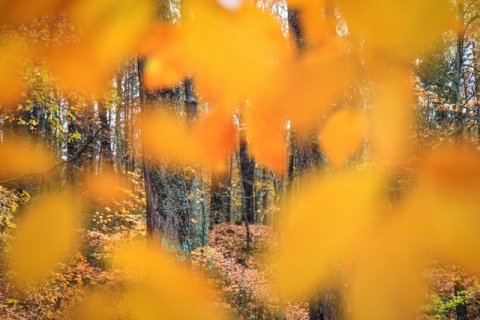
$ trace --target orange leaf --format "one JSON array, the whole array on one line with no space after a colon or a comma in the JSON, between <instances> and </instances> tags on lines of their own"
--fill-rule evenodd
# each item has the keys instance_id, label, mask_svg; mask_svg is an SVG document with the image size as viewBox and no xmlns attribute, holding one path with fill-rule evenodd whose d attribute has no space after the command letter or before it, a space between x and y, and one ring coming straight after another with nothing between
<instances>
[{"instance_id":1,"label":"orange leaf","mask_svg":"<svg viewBox=\"0 0 480 320\"><path fill-rule=\"evenodd\" d=\"M223 317L212 306L212 298L206 284L197 276L195 277L180 265L174 262L160 249L152 246L142 247L137 246L124 249L117 254L114 259L114 266L122 270L129 271L129 275L134 275L126 284L126 291L123 303L130 318L137 319L170 319L187 320L191 319L208 320L222 319ZM184 307L187 300L188 308Z\"/></svg>"},{"instance_id":2,"label":"orange leaf","mask_svg":"<svg viewBox=\"0 0 480 320\"><path fill-rule=\"evenodd\" d=\"M19 98L23 88L23 84L20 79L21 65L22 59L18 52L25 52L27 48L19 41L13 38L12 43L4 45L0 50L0 69L3 70L0 76L0 103L8 107L12 107Z\"/></svg>"},{"instance_id":3,"label":"orange leaf","mask_svg":"<svg viewBox=\"0 0 480 320\"><path fill-rule=\"evenodd\" d=\"M61 81L75 91L84 90L90 93L96 93L104 91L115 67L115 58L122 58L128 56L137 44L138 39L147 29L153 11L153 4L151 0L87 0L74 2L68 9L67 13L73 25L82 31L82 37L78 42L67 44L60 47L48 49L45 54L52 71Z\"/></svg>"},{"instance_id":4,"label":"orange leaf","mask_svg":"<svg viewBox=\"0 0 480 320\"><path fill-rule=\"evenodd\" d=\"M49 169L52 162L50 157L46 153L41 151L37 145L30 145L25 141L15 139L14 141L9 141L7 138L7 141L0 144L0 176L5 179L12 178L22 175L33 173L42 173Z\"/></svg>"},{"instance_id":5,"label":"orange leaf","mask_svg":"<svg viewBox=\"0 0 480 320\"><path fill-rule=\"evenodd\" d=\"M333 166L342 166L347 159L361 148L366 135L367 134L368 122L363 112L358 110L346 109L342 109L331 116L323 126L320 133L320 145L328 159Z\"/></svg>"},{"instance_id":6,"label":"orange leaf","mask_svg":"<svg viewBox=\"0 0 480 320\"><path fill-rule=\"evenodd\" d=\"M181 163L192 158L192 150L188 133L185 127L181 123L182 119L172 114L165 113L158 115L160 114L145 115L142 117L140 126L142 133L142 140L148 155L158 158Z\"/></svg>"},{"instance_id":7,"label":"orange leaf","mask_svg":"<svg viewBox=\"0 0 480 320\"><path fill-rule=\"evenodd\" d=\"M332 107L332 103L341 96L348 78L351 73L350 66L341 54L344 48L341 42L335 41L331 41L320 49L317 49L306 52L298 61L294 61L287 67L286 74L283 76L286 82L279 92L282 97L280 102L287 107L292 125L295 129L307 131L311 129L321 121L323 115Z\"/></svg>"},{"instance_id":8,"label":"orange leaf","mask_svg":"<svg viewBox=\"0 0 480 320\"><path fill-rule=\"evenodd\" d=\"M381 229L370 232L370 239L359 252L360 259L355 265L352 282L348 289L352 303L352 319L359 320L380 320L389 319L393 320L414 319L418 316L418 310L424 297L425 290L422 275L422 261L415 250L415 246L411 242L410 235L395 218L380 225Z\"/></svg>"},{"instance_id":9,"label":"orange leaf","mask_svg":"<svg viewBox=\"0 0 480 320\"><path fill-rule=\"evenodd\" d=\"M31 203L27 209L18 225L18 232L12 244L12 259L11 264L17 280L25 284L31 284L49 275L52 270L57 267L59 263L64 262L75 246L77 238L75 229L79 226L79 222L74 198L68 193L56 194L45 195Z\"/></svg>"},{"instance_id":10,"label":"orange leaf","mask_svg":"<svg viewBox=\"0 0 480 320\"><path fill-rule=\"evenodd\" d=\"M451 9L451 1L447 0L390 1L382 0L370 0L360 1L340 0L338 3L342 16L347 21L349 32L355 35L361 35L366 39L365 43L367 50L375 51L377 59L400 59L408 61L412 59L450 28L454 27L454 15ZM436 14L432 16L431 11L434 6Z\"/></svg>"},{"instance_id":11,"label":"orange leaf","mask_svg":"<svg viewBox=\"0 0 480 320\"><path fill-rule=\"evenodd\" d=\"M85 178L83 188L89 198L93 200L101 200L106 202L110 202L113 200L120 200L125 199L126 195L123 189L127 187L124 181L120 175L110 170L105 170L99 174L90 174Z\"/></svg>"},{"instance_id":12,"label":"orange leaf","mask_svg":"<svg viewBox=\"0 0 480 320\"><path fill-rule=\"evenodd\" d=\"M188 61L185 61L185 41L179 27L175 25L161 23L154 26L147 37L142 42L139 49L139 53L146 58L144 73L144 78L145 86L149 89L159 89L173 86L184 79L189 71Z\"/></svg>"},{"instance_id":13,"label":"orange leaf","mask_svg":"<svg viewBox=\"0 0 480 320\"><path fill-rule=\"evenodd\" d=\"M339 265L347 261L363 246L374 221L380 183L377 176L352 172L347 172L330 176L321 180L315 179L303 186L302 193L292 199L285 216L280 233L282 241L276 258L277 266L277 285L281 294L290 296L310 294L327 282ZM345 202L345 195L350 197ZM323 226L321 233L318 226Z\"/></svg>"},{"instance_id":14,"label":"orange leaf","mask_svg":"<svg viewBox=\"0 0 480 320\"><path fill-rule=\"evenodd\" d=\"M193 19L183 23L182 28L186 42L186 50L187 56L183 58L189 62L195 75L196 85L201 96L211 102L215 102L217 106L234 108L255 96L262 93L263 88L275 80L272 75L272 66L288 59L291 55L279 23L268 13L246 3L236 10L229 10L214 0L191 0L185 2L185 12L191 12Z\"/></svg>"},{"instance_id":15,"label":"orange leaf","mask_svg":"<svg viewBox=\"0 0 480 320\"><path fill-rule=\"evenodd\" d=\"M235 147L236 139L236 129L234 125L233 120L230 114L224 110L216 108L218 109L209 110L209 112L194 124L190 134L194 149L196 150L196 158L200 160L204 164L209 166L215 170L221 171L225 169L227 160L230 153Z\"/></svg>"},{"instance_id":16,"label":"orange leaf","mask_svg":"<svg viewBox=\"0 0 480 320\"><path fill-rule=\"evenodd\" d=\"M280 176L284 174L287 162L286 133L286 118L278 108L273 108L268 104L260 104L256 105L250 105L246 107L245 118L245 123L246 135L249 145L249 151L254 158L259 162L275 171L276 174Z\"/></svg>"}]
</instances>

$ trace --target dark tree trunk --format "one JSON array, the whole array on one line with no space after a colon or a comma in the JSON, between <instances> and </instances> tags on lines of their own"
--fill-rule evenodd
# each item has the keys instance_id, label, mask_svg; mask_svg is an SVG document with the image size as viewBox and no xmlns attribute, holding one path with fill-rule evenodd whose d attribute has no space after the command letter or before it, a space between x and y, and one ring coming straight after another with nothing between
<instances>
[{"instance_id":1,"label":"dark tree trunk","mask_svg":"<svg viewBox=\"0 0 480 320\"><path fill-rule=\"evenodd\" d=\"M309 300L309 313L310 319L321 320L336 320L344 318L343 309L343 298L342 293L338 287L339 286L334 286L330 288L325 288L319 293Z\"/></svg>"},{"instance_id":2,"label":"dark tree trunk","mask_svg":"<svg viewBox=\"0 0 480 320\"><path fill-rule=\"evenodd\" d=\"M181 250L185 252L189 251L191 247L190 238L189 204L187 196L186 183L182 173L169 170L165 164L153 164L145 162L144 174L145 178L147 210L146 218L147 222L147 232L150 238L172 250Z\"/></svg>"},{"instance_id":3,"label":"dark tree trunk","mask_svg":"<svg viewBox=\"0 0 480 320\"><path fill-rule=\"evenodd\" d=\"M76 133L80 129L76 122L76 120L70 119L68 121L68 128L67 151L67 159L73 159L77 155L78 149L78 141L71 136ZM78 160L70 161L67 165L67 185L73 185L77 180L77 172L79 165L80 159L76 159Z\"/></svg>"},{"instance_id":4,"label":"dark tree trunk","mask_svg":"<svg viewBox=\"0 0 480 320\"><path fill-rule=\"evenodd\" d=\"M456 309L456 316L457 320L468 320L468 316L467 305L466 303L460 303L462 304L457 304ZM456 281L454 285L454 292L455 296L460 296L465 289L465 288L460 282Z\"/></svg>"},{"instance_id":5,"label":"dark tree trunk","mask_svg":"<svg viewBox=\"0 0 480 320\"><path fill-rule=\"evenodd\" d=\"M181 250L185 252L189 252L191 248L190 231L190 207L187 192L187 184L183 171L165 163L155 163L145 159L148 155L148 150L144 150L144 158L143 162L146 194L146 209L147 231L148 237L172 250ZM178 89L162 90L152 91L146 90L141 82L140 91L143 108L145 109L147 105L151 107L156 103L165 104L169 103L178 105L180 100L180 93ZM139 68L140 80L143 70L143 62L139 62Z\"/></svg>"},{"instance_id":6,"label":"dark tree trunk","mask_svg":"<svg viewBox=\"0 0 480 320\"><path fill-rule=\"evenodd\" d=\"M246 245L245 249L248 253L250 251L251 243L251 237L250 233L249 224L254 223L255 216L254 211L255 207L254 194L255 163L249 156L248 151L248 143L245 136L243 132L241 133L240 142L239 154L240 162L240 172L242 183L242 204L242 220L244 221L246 230Z\"/></svg>"},{"instance_id":7,"label":"dark tree trunk","mask_svg":"<svg viewBox=\"0 0 480 320\"><path fill-rule=\"evenodd\" d=\"M298 52L302 51L304 49L305 45L305 40L302 28L301 29L300 21L299 17L300 13L298 10L289 8L288 11L288 21L290 29L290 31L294 37L295 42Z\"/></svg>"},{"instance_id":8,"label":"dark tree trunk","mask_svg":"<svg viewBox=\"0 0 480 320\"><path fill-rule=\"evenodd\" d=\"M230 195L230 176L228 172L218 172L214 171L211 175L211 181L210 204L211 220L211 224L218 224L223 221L230 222L230 206L231 202Z\"/></svg>"},{"instance_id":9,"label":"dark tree trunk","mask_svg":"<svg viewBox=\"0 0 480 320\"><path fill-rule=\"evenodd\" d=\"M263 182L262 193L262 208L263 220L263 224L266 225L270 224L270 220L268 216L268 210L269 190L268 183L269 185L268 170L264 168L263 170L263 174L262 178Z\"/></svg>"},{"instance_id":10,"label":"dark tree trunk","mask_svg":"<svg viewBox=\"0 0 480 320\"><path fill-rule=\"evenodd\" d=\"M201 168L197 166L194 171L186 171L186 187L190 211L190 240L191 244L190 249L193 250L199 247L203 247L208 245L208 213L205 209L206 205L204 185L201 173ZM197 102L194 91L193 80L189 78L184 81L185 100L184 104L189 124L193 124L195 122L197 115Z\"/></svg>"},{"instance_id":11,"label":"dark tree trunk","mask_svg":"<svg viewBox=\"0 0 480 320\"><path fill-rule=\"evenodd\" d=\"M240 140L240 169L242 181L243 193L243 201L244 202L242 219L252 224L255 223L255 216L254 211L255 207L254 194L254 184L255 164L254 160L249 157L248 150L247 142L244 136Z\"/></svg>"},{"instance_id":12,"label":"dark tree trunk","mask_svg":"<svg viewBox=\"0 0 480 320\"><path fill-rule=\"evenodd\" d=\"M97 154L98 151L97 146L97 140L95 136L96 132L98 128L94 113L93 106L89 106L83 110L82 118L81 122L86 125L83 128L83 135L82 144L86 144L85 150L82 156L82 168L85 172L90 173L94 172L95 167L94 167Z\"/></svg>"},{"instance_id":13,"label":"dark tree trunk","mask_svg":"<svg viewBox=\"0 0 480 320\"><path fill-rule=\"evenodd\" d=\"M112 140L111 137L111 133L110 124L108 116L108 110L105 102L99 102L99 116L101 128L100 137L100 152L101 160L102 164L105 164L109 166L113 166L113 154L111 144Z\"/></svg>"},{"instance_id":14,"label":"dark tree trunk","mask_svg":"<svg viewBox=\"0 0 480 320\"><path fill-rule=\"evenodd\" d=\"M185 107L188 118L191 123L195 120L197 113L197 101L195 95L193 83L193 79L189 78L187 79L186 79L184 83L185 95Z\"/></svg>"}]
</instances>

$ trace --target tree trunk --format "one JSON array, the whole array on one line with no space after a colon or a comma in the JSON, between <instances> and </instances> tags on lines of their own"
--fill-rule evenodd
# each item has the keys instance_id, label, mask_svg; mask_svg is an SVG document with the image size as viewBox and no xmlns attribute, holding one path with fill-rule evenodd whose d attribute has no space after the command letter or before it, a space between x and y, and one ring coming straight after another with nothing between
<instances>
[{"instance_id":1,"label":"tree trunk","mask_svg":"<svg viewBox=\"0 0 480 320\"><path fill-rule=\"evenodd\" d=\"M172 250L180 250L185 252L189 252L191 248L190 231L190 206L187 193L187 185L183 170L181 170L165 163L155 163L151 160L147 161L148 154L148 150L144 150L144 157L143 161L146 195L146 209L147 231L148 237ZM140 90L143 109L147 106L151 106L158 102L165 104L169 103L178 105L180 93L178 89L150 91L145 89L140 81ZM143 62L139 62L139 68L140 80L143 70Z\"/></svg>"},{"instance_id":2,"label":"tree trunk","mask_svg":"<svg viewBox=\"0 0 480 320\"><path fill-rule=\"evenodd\" d=\"M100 151L101 163L108 166L113 167L113 153L111 145L112 140L111 135L110 123L108 115L108 110L105 102L102 100L99 104L99 116L101 128L100 137Z\"/></svg>"},{"instance_id":3,"label":"tree trunk","mask_svg":"<svg viewBox=\"0 0 480 320\"><path fill-rule=\"evenodd\" d=\"M204 210L206 199L204 185L201 173L201 167L196 166L194 171L186 171L186 187L190 210L190 215L189 223L191 223L190 228L190 240L191 244L190 249L193 250L199 247L203 247L208 245L208 216ZM184 104L189 123L190 125L196 120L197 112L197 102L194 91L193 80L189 78L184 81L185 100Z\"/></svg>"},{"instance_id":4,"label":"tree trunk","mask_svg":"<svg viewBox=\"0 0 480 320\"><path fill-rule=\"evenodd\" d=\"M248 147L246 138L243 132L241 133L240 142L239 154L240 158L240 171L242 183L242 204L242 220L244 221L246 230L246 246L245 250L250 252L251 242L251 237L250 233L249 224L255 223L254 218L255 220L254 207L255 207L254 194L255 163L249 156L248 151Z\"/></svg>"},{"instance_id":5,"label":"tree trunk","mask_svg":"<svg viewBox=\"0 0 480 320\"><path fill-rule=\"evenodd\" d=\"M251 224L255 223L255 216L254 211L255 207L254 194L254 182L255 164L254 160L249 157L248 150L247 142L244 136L240 140L240 169L242 181L243 193L243 213L242 217L244 221L246 221Z\"/></svg>"},{"instance_id":6,"label":"tree trunk","mask_svg":"<svg viewBox=\"0 0 480 320\"><path fill-rule=\"evenodd\" d=\"M73 134L77 133L78 129L79 129L75 119L68 119L68 124L67 147L67 159L73 159L76 155L78 151L78 141L72 138ZM74 185L77 181L77 172L79 165L80 159L76 159L78 160L70 161L67 165L67 184L70 186ZM73 103L69 102L69 106Z\"/></svg>"},{"instance_id":7,"label":"tree trunk","mask_svg":"<svg viewBox=\"0 0 480 320\"><path fill-rule=\"evenodd\" d=\"M211 174L211 180L210 203L211 221L211 225L218 224L223 221L230 222L230 205L231 201L230 196L230 176L228 172L219 172L213 171Z\"/></svg>"},{"instance_id":8,"label":"tree trunk","mask_svg":"<svg viewBox=\"0 0 480 320\"><path fill-rule=\"evenodd\" d=\"M456 305L456 316L457 320L468 320L468 316L467 305L466 303L461 303ZM460 296L465 289L465 288L460 282L456 281L454 285L454 292L455 296Z\"/></svg>"}]
</instances>

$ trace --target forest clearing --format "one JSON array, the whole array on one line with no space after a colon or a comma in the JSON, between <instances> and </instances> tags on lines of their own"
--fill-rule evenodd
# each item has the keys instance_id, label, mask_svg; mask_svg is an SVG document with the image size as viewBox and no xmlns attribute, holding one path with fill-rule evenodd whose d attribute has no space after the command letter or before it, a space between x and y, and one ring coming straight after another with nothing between
<instances>
[{"instance_id":1,"label":"forest clearing","mask_svg":"<svg viewBox=\"0 0 480 320\"><path fill-rule=\"evenodd\" d=\"M480 320L480 0L24 0L0 2L0 319L62 319L215 320L220 319L399 320Z\"/></svg>"}]
</instances>

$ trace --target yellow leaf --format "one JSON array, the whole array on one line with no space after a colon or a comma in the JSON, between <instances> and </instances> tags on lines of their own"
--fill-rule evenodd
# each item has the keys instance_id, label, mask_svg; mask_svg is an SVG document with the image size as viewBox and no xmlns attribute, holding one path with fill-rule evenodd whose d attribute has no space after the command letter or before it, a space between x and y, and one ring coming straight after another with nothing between
<instances>
[{"instance_id":1,"label":"yellow leaf","mask_svg":"<svg viewBox=\"0 0 480 320\"><path fill-rule=\"evenodd\" d=\"M184 61L185 54L185 41L179 27L175 25L162 23L153 26L148 35L140 44L139 53L146 58L144 73L144 80L146 88L151 89L159 89L173 86L184 79L189 72L189 68L188 61Z\"/></svg>"},{"instance_id":2,"label":"yellow leaf","mask_svg":"<svg viewBox=\"0 0 480 320\"><path fill-rule=\"evenodd\" d=\"M410 235L395 218L380 225L380 229L372 230L368 241L359 253L360 258L355 265L349 290L350 297L352 304L352 320L382 320L387 319L392 320L415 319L424 296L424 282L422 278L422 263L411 242Z\"/></svg>"},{"instance_id":3,"label":"yellow leaf","mask_svg":"<svg viewBox=\"0 0 480 320\"><path fill-rule=\"evenodd\" d=\"M185 127L181 123L181 119L172 114L165 113L163 114L158 114L146 115L142 117L140 126L142 133L142 140L146 150L148 151L147 155L180 163L184 161L192 158L192 151L189 144L190 142L188 134Z\"/></svg>"},{"instance_id":4,"label":"yellow leaf","mask_svg":"<svg viewBox=\"0 0 480 320\"><path fill-rule=\"evenodd\" d=\"M412 114L412 110L411 105L414 103L412 93L411 83L408 72L402 69L394 68L390 70L390 78L381 85L380 91L372 107L371 137L370 141L372 145L372 152L376 160L385 164L394 164L402 161L409 154L408 150L407 137L406 132L408 132Z\"/></svg>"},{"instance_id":5,"label":"yellow leaf","mask_svg":"<svg viewBox=\"0 0 480 320\"><path fill-rule=\"evenodd\" d=\"M37 1L33 0L19 1L0 0L0 8L2 8L0 16L0 20L3 23L21 23L34 18L38 17L42 15L50 14L58 12L72 1L66 0L55 0Z\"/></svg>"},{"instance_id":6,"label":"yellow leaf","mask_svg":"<svg viewBox=\"0 0 480 320\"><path fill-rule=\"evenodd\" d=\"M236 130L233 123L233 120L229 113L221 109L212 109L193 124L191 130L187 130L184 119L171 114L166 113L159 115L149 115L142 118L141 126L143 141L148 154L156 158L172 161L181 164L196 162L210 167L214 170L223 170L228 156L235 146L236 138Z\"/></svg>"},{"instance_id":7,"label":"yellow leaf","mask_svg":"<svg viewBox=\"0 0 480 320\"><path fill-rule=\"evenodd\" d=\"M264 104L261 103L253 105L246 106L245 117L245 123L246 135L249 145L249 152L259 163L274 170L278 176L283 176L287 162L286 117L279 108L267 103Z\"/></svg>"},{"instance_id":8,"label":"yellow leaf","mask_svg":"<svg viewBox=\"0 0 480 320\"><path fill-rule=\"evenodd\" d=\"M477 197L480 190L480 161L472 154L466 150L458 148L446 148L448 149L433 152L426 158L419 177L418 186L418 191L406 204L408 214L416 221L416 233L433 256L441 256L450 259L475 272L480 271L480 257L473 253L480 244L480 237L478 233L480 226L480 202Z\"/></svg>"},{"instance_id":9,"label":"yellow leaf","mask_svg":"<svg viewBox=\"0 0 480 320\"><path fill-rule=\"evenodd\" d=\"M408 62L420 54L422 50L429 47L439 36L450 28L454 27L454 15L451 9L451 2L447 0L390 1L386 0L368 0L362 1L340 0L338 3L342 16L347 21L349 33L363 36L366 40L365 44L368 50L374 51L377 59L399 59ZM435 7L435 15L430 14Z\"/></svg>"},{"instance_id":10,"label":"yellow leaf","mask_svg":"<svg viewBox=\"0 0 480 320\"><path fill-rule=\"evenodd\" d=\"M105 320L112 319L112 308L111 301L107 301L104 297L99 294L94 292L95 293L87 293L85 297L78 303L74 307L67 316L66 319L79 320L88 320L92 319L101 320Z\"/></svg>"},{"instance_id":11,"label":"yellow leaf","mask_svg":"<svg viewBox=\"0 0 480 320\"><path fill-rule=\"evenodd\" d=\"M263 88L275 80L272 74L273 66L289 59L291 55L279 23L268 13L246 3L236 10L229 10L214 0L191 0L185 2L185 12L191 12L193 20L183 22L182 28L186 43L185 51L187 55L184 59L190 66L195 75L195 82L202 97L218 106L229 108L234 108L257 95L262 93Z\"/></svg>"},{"instance_id":12,"label":"yellow leaf","mask_svg":"<svg viewBox=\"0 0 480 320\"><path fill-rule=\"evenodd\" d=\"M378 196L379 181L375 175L347 172L325 177L322 181L314 180L302 188L302 193L290 203L280 234L282 241L279 246L279 252L275 259L278 263L277 282L280 294L291 295L310 294L325 283L342 262L347 261L355 254L356 250L365 244L366 237L372 225ZM348 194L348 202L344 199Z\"/></svg>"},{"instance_id":13,"label":"yellow leaf","mask_svg":"<svg viewBox=\"0 0 480 320\"><path fill-rule=\"evenodd\" d=\"M65 261L69 253L73 250L77 240L76 229L79 225L77 208L75 206L75 199L68 193L44 195L31 203L23 214L18 226L18 231L12 245L12 249L11 266L17 280L23 284L32 284L39 280L48 276L60 263Z\"/></svg>"},{"instance_id":14,"label":"yellow leaf","mask_svg":"<svg viewBox=\"0 0 480 320\"><path fill-rule=\"evenodd\" d=\"M25 52L26 48L21 42L13 38L9 44L4 44L0 50L0 66L2 73L0 76L0 103L8 107L13 107L18 100L23 89L23 84L20 79L21 65L22 61L18 51Z\"/></svg>"},{"instance_id":15,"label":"yellow leaf","mask_svg":"<svg viewBox=\"0 0 480 320\"><path fill-rule=\"evenodd\" d=\"M66 85L73 90L84 90L90 93L97 93L105 90L107 83L115 66L115 58L121 59L127 56L137 46L137 42L142 34L147 30L154 8L152 1L148 0L88 0L74 2L68 9L67 14L74 26L82 30L82 36L79 41L56 48L51 48L46 51L45 55L53 73Z\"/></svg>"},{"instance_id":16,"label":"yellow leaf","mask_svg":"<svg viewBox=\"0 0 480 320\"><path fill-rule=\"evenodd\" d=\"M176 263L158 248L150 246L146 247L132 247L124 249L115 256L114 267L127 271L130 276L128 280L124 300L129 318L148 320L149 319L174 319L178 320L203 319L207 320L222 319L222 316L211 306L212 298L203 281L189 273L186 269Z\"/></svg>"},{"instance_id":17,"label":"yellow leaf","mask_svg":"<svg viewBox=\"0 0 480 320\"><path fill-rule=\"evenodd\" d=\"M0 177L4 179L15 178L22 175L28 174L43 173L49 169L52 163L51 157L40 149L39 145L29 144L27 139L13 139L7 138L5 142L0 143Z\"/></svg>"},{"instance_id":18,"label":"yellow leaf","mask_svg":"<svg viewBox=\"0 0 480 320\"><path fill-rule=\"evenodd\" d=\"M125 180L117 173L110 169L105 169L99 174L91 174L86 176L83 184L83 188L88 197L93 200L99 201L103 201L109 203L114 200L118 201L124 199L126 196L126 192L122 189L126 188Z\"/></svg>"},{"instance_id":19,"label":"yellow leaf","mask_svg":"<svg viewBox=\"0 0 480 320\"><path fill-rule=\"evenodd\" d=\"M330 163L334 166L341 166L352 155L360 149L367 133L368 123L364 114L360 110L343 109L333 114L322 127L320 134L320 145L322 148Z\"/></svg>"},{"instance_id":20,"label":"yellow leaf","mask_svg":"<svg viewBox=\"0 0 480 320\"><path fill-rule=\"evenodd\" d=\"M226 169L226 164L231 151L235 148L236 140L236 129L234 125L232 116L223 109L213 108L208 113L196 121L190 133L190 138L195 159L205 165L209 166L214 170L221 171Z\"/></svg>"},{"instance_id":21,"label":"yellow leaf","mask_svg":"<svg viewBox=\"0 0 480 320\"><path fill-rule=\"evenodd\" d=\"M284 87L279 88L279 104L287 106L289 117L293 127L299 130L309 131L317 125L321 121L322 117L332 106L336 99L342 96L346 83L351 73L351 67L342 55L344 48L343 43L333 40L318 49L310 50L301 56L301 58L292 62L286 66L286 74L283 75L284 83Z\"/></svg>"}]
</instances>

